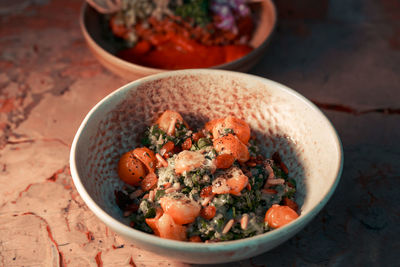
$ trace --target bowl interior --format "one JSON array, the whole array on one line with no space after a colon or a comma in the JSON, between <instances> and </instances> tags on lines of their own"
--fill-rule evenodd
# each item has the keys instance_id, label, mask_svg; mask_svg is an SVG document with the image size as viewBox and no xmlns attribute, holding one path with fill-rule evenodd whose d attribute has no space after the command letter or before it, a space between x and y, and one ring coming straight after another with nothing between
<instances>
[{"instance_id":1,"label":"bowl interior","mask_svg":"<svg viewBox=\"0 0 400 267\"><path fill-rule=\"evenodd\" d=\"M326 198L338 178L341 161L340 143L332 126L319 110L297 93L281 85L268 80L249 75L223 71L196 70L163 73L133 82L108 96L93 109L86 118L77 134L72 153L78 176L85 190L98 206L118 221L127 223L115 203L114 190L120 188L123 184L118 178L116 167L120 155L140 145L137 139L147 126L151 125L164 110L169 109L180 112L191 127L202 127L206 121L231 114L241 118L248 122L257 138L266 157L276 151L280 153L289 170L289 176L297 181L298 189L297 200L300 204L302 217L310 212Z\"/></svg>"}]
</instances>

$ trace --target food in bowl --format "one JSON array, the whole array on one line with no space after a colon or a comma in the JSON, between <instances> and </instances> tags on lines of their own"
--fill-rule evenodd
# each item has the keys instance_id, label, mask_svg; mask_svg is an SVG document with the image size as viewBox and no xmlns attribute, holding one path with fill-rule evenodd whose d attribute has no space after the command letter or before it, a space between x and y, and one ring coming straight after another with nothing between
<instances>
[{"instance_id":1,"label":"food in bowl","mask_svg":"<svg viewBox=\"0 0 400 267\"><path fill-rule=\"evenodd\" d=\"M123 0L119 10L106 16L110 30L116 38L124 41L126 47L117 52L117 56L127 61L140 65L153 68L166 69L205 68L219 65L233 61L244 56L253 50L250 44L255 27L256 19L254 15L258 3L248 3L244 0L160 0L156 1L144 0Z\"/></svg>"},{"instance_id":2,"label":"food in bowl","mask_svg":"<svg viewBox=\"0 0 400 267\"><path fill-rule=\"evenodd\" d=\"M115 191L116 203L124 211L124 216L129 217L133 228L165 238L183 241L200 242L216 242L241 239L260 234L283 226L297 218L298 205L295 201L296 181L288 178L289 171L277 152L273 154L271 159L267 159L261 154L256 141L251 135L250 127L246 122L233 116L215 119L206 123L204 128L196 131L191 129L178 112L167 110L158 119L155 124L146 129L141 142L142 146L125 153L120 158L118 164L118 177L127 184L123 189Z\"/></svg>"},{"instance_id":3,"label":"food in bowl","mask_svg":"<svg viewBox=\"0 0 400 267\"><path fill-rule=\"evenodd\" d=\"M134 246L151 252L157 255L189 263L213 264L243 260L271 250L286 241L307 226L325 206L334 193L340 179L343 163L343 153L339 137L327 118L319 109L303 96L288 87L267 79L248 74L228 71L204 69L165 72L137 80L122 87L101 100L86 116L75 136L71 149L70 163L73 181L82 199L91 211L111 230ZM179 112L190 126L199 128L212 119L234 115L246 121L251 128L251 134L257 138L258 145L264 156L272 156L277 150L289 171L289 177L296 180L296 201L301 208L301 215L289 224L259 235L232 241L201 243L177 241L158 237L135 229L129 226L129 220L115 203L115 190L121 190L125 183L118 178L117 165L122 154L136 147L142 147L139 137L145 128L155 123L161 112L172 109Z\"/></svg>"}]
</instances>

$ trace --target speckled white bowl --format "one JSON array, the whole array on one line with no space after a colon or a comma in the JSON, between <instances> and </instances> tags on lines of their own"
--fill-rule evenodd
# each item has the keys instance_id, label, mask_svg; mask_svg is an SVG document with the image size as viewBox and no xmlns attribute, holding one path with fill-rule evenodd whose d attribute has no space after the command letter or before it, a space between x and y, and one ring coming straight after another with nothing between
<instances>
[{"instance_id":1,"label":"speckled white bowl","mask_svg":"<svg viewBox=\"0 0 400 267\"><path fill-rule=\"evenodd\" d=\"M163 73L146 77L128 84L107 96L94 107L85 118L76 134L72 145L70 157L71 171L76 188L87 205L104 223L127 240L142 248L170 258L193 263L219 263L239 260L260 254L277 246L297 233L323 208L335 190L341 174L343 160L341 143L332 125L319 109L298 93L278 83L262 78L246 74L217 70L186 70ZM297 200L301 206L301 214L298 219L283 227L261 235L241 240L216 243L193 243L169 240L132 229L115 203L114 189L122 187L122 182L117 178L116 167L119 156L137 145L137 136L166 109L179 111L190 125L201 125L208 120L230 114L237 116L248 122L260 142L265 155L270 156L272 152L279 151L290 172L290 177L296 179L298 186Z\"/></svg>"}]
</instances>

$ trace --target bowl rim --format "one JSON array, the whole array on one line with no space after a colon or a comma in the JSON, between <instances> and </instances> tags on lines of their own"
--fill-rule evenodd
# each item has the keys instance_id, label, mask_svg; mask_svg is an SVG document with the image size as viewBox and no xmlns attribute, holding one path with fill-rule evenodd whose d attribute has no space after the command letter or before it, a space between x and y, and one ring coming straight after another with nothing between
<instances>
[{"instance_id":1,"label":"bowl rim","mask_svg":"<svg viewBox=\"0 0 400 267\"><path fill-rule=\"evenodd\" d=\"M79 19L80 28L84 36L86 41L88 42L109 61L113 61L127 69L135 68L139 71L150 72L152 73L157 72L161 72L172 71L174 70L155 68L149 67L133 63L122 59L111 53L98 44L92 37L87 28L85 21L85 15L87 10L90 6L85 0L81 7ZM232 61L222 64L209 67L211 69L227 69L230 65L241 64L245 59L245 58L253 56L259 49L266 47L269 42L274 34L277 24L278 17L277 16L277 10L276 6L272 0L260 0L267 3L271 9L273 16L273 22L270 33L260 45L249 53L242 57ZM198 69L197 67L192 69Z\"/></svg>"},{"instance_id":2,"label":"bowl rim","mask_svg":"<svg viewBox=\"0 0 400 267\"><path fill-rule=\"evenodd\" d=\"M170 249L184 250L187 252L206 252L211 250L216 251L231 251L244 246L253 246L264 242L269 239L276 239L282 233L295 231L297 225L306 225L301 222L306 222L316 216L329 200L335 191L340 180L343 169L343 164L344 160L342 143L336 130L330 121L318 107L301 94L286 86L266 78L250 74L233 71L209 69L191 69L183 70L169 71L147 76L131 82L124 85L109 94L96 104L87 114L78 129L72 143L70 153L70 166L71 174L75 187L87 206L101 221L112 228L117 229L119 233L128 236L131 240L135 240L155 246ZM91 197L85 188L79 177L75 155L80 137L92 115L108 100L114 96L125 91L136 90L140 84L152 81L157 79L183 75L195 75L198 74L207 74L211 75L220 74L253 79L282 90L303 102L315 112L319 115L329 128L332 134L339 157L335 172L335 178L329 190L321 198L320 202L309 211L300 215L297 219L284 226L262 234L247 238L237 240L211 243L198 243L183 241L179 241L161 238L157 236L137 230L128 226L111 216L96 203Z\"/></svg>"}]
</instances>

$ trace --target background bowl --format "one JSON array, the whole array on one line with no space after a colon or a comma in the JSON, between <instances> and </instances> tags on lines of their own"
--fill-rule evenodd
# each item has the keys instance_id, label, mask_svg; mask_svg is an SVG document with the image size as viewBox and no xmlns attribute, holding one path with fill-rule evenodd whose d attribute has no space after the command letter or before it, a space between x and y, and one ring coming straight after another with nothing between
<instances>
[{"instance_id":1,"label":"background bowl","mask_svg":"<svg viewBox=\"0 0 400 267\"><path fill-rule=\"evenodd\" d=\"M290 238L303 228L321 210L333 193L340 178L343 160L341 143L333 127L319 109L298 93L282 85L266 79L246 74L219 70L184 70L162 73L137 80L122 87L106 97L91 110L82 123L73 141L70 157L71 171L75 186L88 207L107 225L126 239L138 246L161 255L187 262L198 263L219 263L243 259L262 253L275 247ZM137 146L137 136L148 126L166 109L178 111L191 126L202 126L206 121L231 114L243 119L252 127L252 133L256 135L266 156L270 156L274 151L279 151L290 172L289 176L297 181L298 189L296 200L301 208L301 214L298 219L283 227L261 235L241 240L216 243L191 243L164 239L130 228L128 223L115 203L114 190L123 186L116 172L116 165L121 154Z\"/></svg>"},{"instance_id":2,"label":"background bowl","mask_svg":"<svg viewBox=\"0 0 400 267\"><path fill-rule=\"evenodd\" d=\"M108 30L102 19L102 15L85 2L83 5L80 17L80 25L85 39L90 49L100 63L112 72L119 76L129 80L133 80L145 76L166 71L166 70L142 66L126 61L115 56L116 53L119 49L114 41L109 37ZM275 7L272 0L260 0L258 3L259 7L255 13L257 19L257 23L253 37L249 44L255 49L245 56L231 62L212 67L216 69L221 69L241 71L246 72L257 63L261 58L266 48L271 35L275 27L277 17Z\"/></svg>"}]
</instances>

